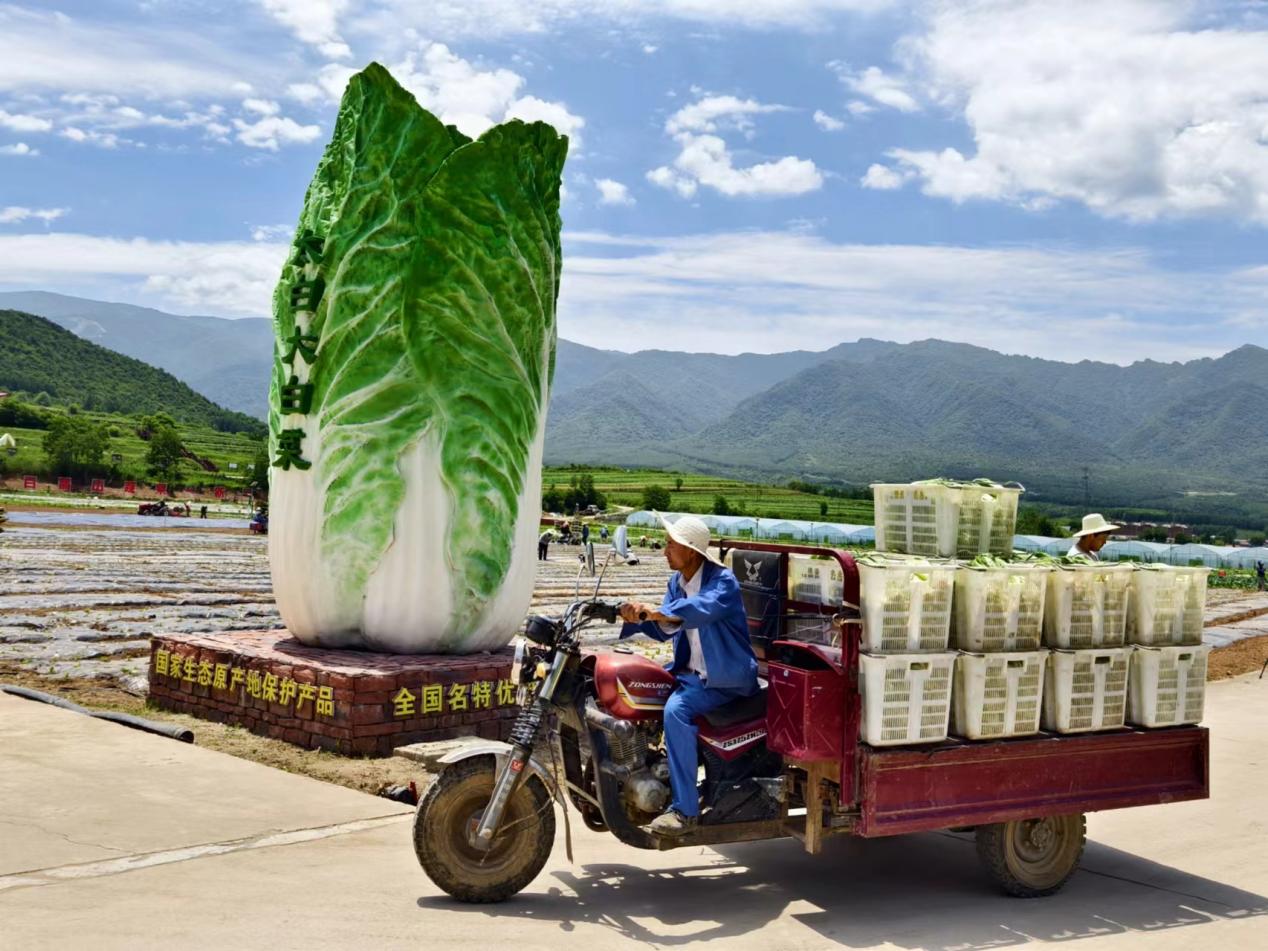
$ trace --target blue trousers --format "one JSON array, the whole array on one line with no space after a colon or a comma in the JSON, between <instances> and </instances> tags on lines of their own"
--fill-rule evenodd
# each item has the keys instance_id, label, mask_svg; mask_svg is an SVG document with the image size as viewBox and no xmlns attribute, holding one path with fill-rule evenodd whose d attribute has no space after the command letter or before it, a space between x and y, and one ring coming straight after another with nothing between
<instances>
[{"instance_id":1,"label":"blue trousers","mask_svg":"<svg viewBox=\"0 0 1268 951\"><path fill-rule=\"evenodd\" d=\"M664 732L670 770L673 808L685 816L694 817L699 815L697 738L698 730L693 721L696 717L736 699L749 695L750 691L707 687L695 673L680 673L676 675L677 684L666 704L664 714Z\"/></svg>"}]
</instances>

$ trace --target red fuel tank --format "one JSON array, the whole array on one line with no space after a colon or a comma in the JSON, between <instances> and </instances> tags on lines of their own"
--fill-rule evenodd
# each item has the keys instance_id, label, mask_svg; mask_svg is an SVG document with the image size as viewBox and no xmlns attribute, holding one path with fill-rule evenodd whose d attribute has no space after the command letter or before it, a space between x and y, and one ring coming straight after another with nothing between
<instances>
[{"instance_id":1,"label":"red fuel tank","mask_svg":"<svg viewBox=\"0 0 1268 951\"><path fill-rule=\"evenodd\" d=\"M595 655L594 677L600 706L614 717L629 720L662 719L665 704L674 687L674 678L663 667L641 655L623 652L605 653Z\"/></svg>"}]
</instances>

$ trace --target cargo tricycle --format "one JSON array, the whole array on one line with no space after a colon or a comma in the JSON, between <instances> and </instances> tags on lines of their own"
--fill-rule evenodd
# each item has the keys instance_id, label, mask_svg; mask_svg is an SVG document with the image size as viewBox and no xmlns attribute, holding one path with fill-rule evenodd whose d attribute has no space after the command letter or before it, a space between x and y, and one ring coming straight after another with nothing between
<instances>
[{"instance_id":1,"label":"cargo tricycle","mask_svg":"<svg viewBox=\"0 0 1268 951\"><path fill-rule=\"evenodd\" d=\"M1086 812L1205 798L1209 791L1207 729L1195 725L1146 730L1131 727L1084 735L1039 734L1006 740L969 742L952 737L929 746L883 747L861 743L859 572L850 553L816 546L748 543L731 547L762 675L760 692L698 718L701 813L699 825L676 837L658 836L646 827L671 801L662 730L663 710L675 681L659 664L623 646L596 650L582 645L581 632L594 622L615 623L620 606L597 597L608 566L630 554L621 528L590 596L578 596L559 617L530 617L517 647L511 679L518 685L519 712L507 743L483 741L452 751L419 803L413 829L416 854L427 875L448 894L467 902L503 901L528 885L544 866L555 841L555 805L574 808L587 828L612 834L627 846L651 851L788 837L816 855L829 835L876 837L946 829L973 830L986 873L1010 896L1037 897L1056 892L1076 869L1084 847ZM792 555L812 555L834 565L842 582L839 603L827 606L787 597L789 560Z\"/></svg>"}]
</instances>

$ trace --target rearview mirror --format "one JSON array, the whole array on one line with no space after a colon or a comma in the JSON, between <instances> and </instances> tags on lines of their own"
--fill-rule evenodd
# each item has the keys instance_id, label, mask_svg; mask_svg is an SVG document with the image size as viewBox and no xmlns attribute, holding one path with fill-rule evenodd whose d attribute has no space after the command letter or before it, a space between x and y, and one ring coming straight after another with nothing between
<instances>
[{"instance_id":1,"label":"rearview mirror","mask_svg":"<svg viewBox=\"0 0 1268 951\"><path fill-rule=\"evenodd\" d=\"M621 558L625 559L629 557L628 531L626 525L622 525L617 528L613 538L612 547Z\"/></svg>"},{"instance_id":2,"label":"rearview mirror","mask_svg":"<svg viewBox=\"0 0 1268 951\"><path fill-rule=\"evenodd\" d=\"M596 568L594 546L592 542L587 542L584 547L584 561L586 570L592 578L596 573Z\"/></svg>"}]
</instances>

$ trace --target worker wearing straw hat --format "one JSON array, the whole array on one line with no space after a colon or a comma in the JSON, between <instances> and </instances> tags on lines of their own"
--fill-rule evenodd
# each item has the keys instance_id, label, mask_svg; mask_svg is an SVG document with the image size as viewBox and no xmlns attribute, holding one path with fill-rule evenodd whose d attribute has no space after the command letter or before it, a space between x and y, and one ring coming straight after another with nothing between
<instances>
[{"instance_id":1,"label":"worker wearing straw hat","mask_svg":"<svg viewBox=\"0 0 1268 951\"><path fill-rule=\"evenodd\" d=\"M1074 534L1074 543L1066 556L1082 555L1099 561L1099 552L1108 540L1111 532L1117 530L1120 526L1108 523L1100 513L1094 513L1083 516L1082 529Z\"/></svg>"},{"instance_id":2,"label":"worker wearing straw hat","mask_svg":"<svg viewBox=\"0 0 1268 951\"><path fill-rule=\"evenodd\" d=\"M622 605L622 638L642 633L661 641L673 638L674 658L667 668L677 679L664 711L664 730L673 797L670 809L651 823L650 830L661 835L681 835L695 825L699 816L697 732L694 719L735 699L750 696L758 690L756 659L749 640L747 622L737 578L709 551L710 528L696 516L682 516L672 523L658 515L667 534L666 560L673 571L659 609L635 601Z\"/></svg>"}]
</instances>

